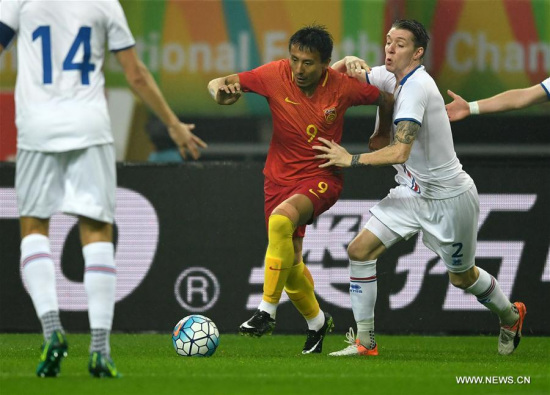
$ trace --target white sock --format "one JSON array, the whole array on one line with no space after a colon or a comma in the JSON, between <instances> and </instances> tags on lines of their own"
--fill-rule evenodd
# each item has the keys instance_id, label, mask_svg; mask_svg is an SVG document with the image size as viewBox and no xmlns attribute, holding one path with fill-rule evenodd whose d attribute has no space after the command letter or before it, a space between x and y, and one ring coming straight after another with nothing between
<instances>
[{"instance_id":1,"label":"white sock","mask_svg":"<svg viewBox=\"0 0 550 395\"><path fill-rule=\"evenodd\" d=\"M22 273L35 309L38 317L41 317L45 314L52 311L59 312L56 290L55 271L54 263L52 259L49 241L48 237L38 234L32 234L23 238L21 242L21 259Z\"/></svg>"},{"instance_id":2,"label":"white sock","mask_svg":"<svg viewBox=\"0 0 550 395\"><path fill-rule=\"evenodd\" d=\"M376 345L374 341L374 312L377 296L377 287L376 264L377 260L366 261L362 262L350 260L350 295L352 308L357 325L358 331L357 336L362 344L372 348Z\"/></svg>"},{"instance_id":3,"label":"white sock","mask_svg":"<svg viewBox=\"0 0 550 395\"><path fill-rule=\"evenodd\" d=\"M512 308L512 304L502 291L496 279L484 270L478 267L479 272L479 276L476 282L468 288L465 291L474 295L480 303L496 314L497 314L500 320L502 325L513 325L517 320L519 316L517 312Z\"/></svg>"},{"instance_id":4,"label":"white sock","mask_svg":"<svg viewBox=\"0 0 550 395\"><path fill-rule=\"evenodd\" d=\"M306 319L308 326L308 330L318 331L322 328L325 323L325 317L324 313L320 308L319 313L316 317L315 317L311 319Z\"/></svg>"},{"instance_id":5,"label":"white sock","mask_svg":"<svg viewBox=\"0 0 550 395\"><path fill-rule=\"evenodd\" d=\"M262 299L262 300L258 308L259 310L264 311L270 314L271 318L275 319L276 315L276 311L279 304L275 304L267 302Z\"/></svg>"},{"instance_id":6,"label":"white sock","mask_svg":"<svg viewBox=\"0 0 550 395\"><path fill-rule=\"evenodd\" d=\"M94 242L83 247L83 252L85 263L84 283L88 299L88 312L90 327L92 329L104 329L111 330L114 313L116 282L116 270L114 258L114 247L112 243L108 242Z\"/></svg>"}]
</instances>

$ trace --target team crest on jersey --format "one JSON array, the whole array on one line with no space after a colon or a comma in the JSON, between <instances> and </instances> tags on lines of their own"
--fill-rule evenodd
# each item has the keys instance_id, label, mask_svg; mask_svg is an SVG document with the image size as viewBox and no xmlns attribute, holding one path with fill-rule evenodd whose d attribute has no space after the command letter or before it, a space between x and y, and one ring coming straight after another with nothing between
<instances>
[{"instance_id":1,"label":"team crest on jersey","mask_svg":"<svg viewBox=\"0 0 550 395\"><path fill-rule=\"evenodd\" d=\"M329 108L324 110L325 121L329 124L331 124L336 120L337 116L336 108L334 107Z\"/></svg>"}]
</instances>

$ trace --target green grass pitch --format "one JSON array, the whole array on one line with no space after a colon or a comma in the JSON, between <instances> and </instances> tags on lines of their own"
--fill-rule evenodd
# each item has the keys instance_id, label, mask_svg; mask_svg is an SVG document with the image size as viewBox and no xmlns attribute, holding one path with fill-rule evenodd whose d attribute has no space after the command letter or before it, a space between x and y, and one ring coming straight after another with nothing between
<instances>
[{"instance_id":1,"label":"green grass pitch","mask_svg":"<svg viewBox=\"0 0 550 395\"><path fill-rule=\"evenodd\" d=\"M119 370L124 376L119 379L94 379L88 376L87 365L89 336L82 334L68 334L69 356L63 361L61 375L57 378L38 379L34 374L40 351L41 336L36 334L0 334L0 395L42 394L47 395L80 395L155 394L253 395L388 394L550 394L550 337L524 337L520 346L512 356L499 356L496 350L496 336L458 337L378 336L380 356L376 357L329 357L327 353L344 347L344 335L329 335L325 341L323 354L317 355L300 355L305 336L275 335L256 339L222 333L220 345L214 356L209 358L179 357L172 347L170 334L114 334L111 341L113 356ZM457 384L457 376L481 377L492 382L479 384ZM498 384L499 380L515 382Z\"/></svg>"}]
</instances>

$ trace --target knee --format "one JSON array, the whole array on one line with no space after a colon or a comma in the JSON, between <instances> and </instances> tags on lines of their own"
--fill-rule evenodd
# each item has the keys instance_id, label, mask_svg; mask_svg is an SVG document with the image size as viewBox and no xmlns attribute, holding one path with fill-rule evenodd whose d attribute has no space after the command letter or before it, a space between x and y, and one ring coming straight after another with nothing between
<instances>
[{"instance_id":1,"label":"knee","mask_svg":"<svg viewBox=\"0 0 550 395\"><path fill-rule=\"evenodd\" d=\"M95 242L113 242L113 228L112 224L95 220L90 218L83 217L79 217L79 228L81 241L83 245L91 244Z\"/></svg>"},{"instance_id":2,"label":"knee","mask_svg":"<svg viewBox=\"0 0 550 395\"><path fill-rule=\"evenodd\" d=\"M349 259L362 262L371 259L371 252L368 247L364 245L355 238L349 245L347 250Z\"/></svg>"},{"instance_id":3,"label":"knee","mask_svg":"<svg viewBox=\"0 0 550 395\"><path fill-rule=\"evenodd\" d=\"M385 251L385 247L381 240L368 230L363 229L353 240L349 245L347 250L349 258L354 261L364 262L377 259Z\"/></svg>"},{"instance_id":4,"label":"knee","mask_svg":"<svg viewBox=\"0 0 550 395\"><path fill-rule=\"evenodd\" d=\"M21 217L20 220L21 240L22 239L29 235L34 234L39 234L47 237L49 232L49 219L43 219L32 217Z\"/></svg>"},{"instance_id":5,"label":"knee","mask_svg":"<svg viewBox=\"0 0 550 395\"><path fill-rule=\"evenodd\" d=\"M449 279L452 285L456 287L464 290L472 286L477 280L479 276L479 272L477 270L475 266L468 271L461 273L453 273L449 272Z\"/></svg>"},{"instance_id":6,"label":"knee","mask_svg":"<svg viewBox=\"0 0 550 395\"><path fill-rule=\"evenodd\" d=\"M274 214L269 217L268 226L268 235L270 239L274 237L292 237L294 230L294 225L290 219L287 216L279 214Z\"/></svg>"},{"instance_id":7,"label":"knee","mask_svg":"<svg viewBox=\"0 0 550 395\"><path fill-rule=\"evenodd\" d=\"M275 208L271 214L270 221L272 216L283 216L289 219L291 223L295 226L298 224L300 217L300 213L297 208L293 205L285 201Z\"/></svg>"},{"instance_id":8,"label":"knee","mask_svg":"<svg viewBox=\"0 0 550 395\"><path fill-rule=\"evenodd\" d=\"M465 289L469 287L469 286L463 277L457 276L451 276L450 279L451 284L455 287L459 288L460 289Z\"/></svg>"}]
</instances>

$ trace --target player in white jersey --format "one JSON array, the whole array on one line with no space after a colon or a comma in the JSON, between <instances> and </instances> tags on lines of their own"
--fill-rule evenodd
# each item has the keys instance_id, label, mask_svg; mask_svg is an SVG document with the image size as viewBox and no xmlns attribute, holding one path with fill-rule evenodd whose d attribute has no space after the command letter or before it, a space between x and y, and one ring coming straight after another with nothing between
<instances>
[{"instance_id":1,"label":"player in white jersey","mask_svg":"<svg viewBox=\"0 0 550 395\"><path fill-rule=\"evenodd\" d=\"M452 102L446 105L446 109L450 120L455 121L463 119L471 115L500 112L514 110L528 107L536 104L547 103L550 99L550 76L540 83L527 88L509 90L489 98L471 102L467 102L460 96L449 90L446 92L453 98Z\"/></svg>"},{"instance_id":2,"label":"player in white jersey","mask_svg":"<svg viewBox=\"0 0 550 395\"><path fill-rule=\"evenodd\" d=\"M78 216L85 266L84 283L88 298L88 313L92 337L90 348L89 372L96 377L118 377L118 372L110 356L109 336L114 314L116 274L113 239L116 175L113 140L104 92L103 62L106 41L117 58L132 89L164 122L183 156L188 150L195 159L199 156L198 147L206 145L191 132L195 125L181 123L168 105L150 73L138 58L134 48L135 42L129 28L122 8L117 0L99 1L52 1L4 0L0 3L0 54L17 35L18 74L15 91L18 144L16 167L16 188L21 230L21 263L23 276L44 332L44 345L37 376L58 376L62 357L66 355L68 346L60 320L55 284L55 271L48 238L49 218L58 210Z\"/></svg>"},{"instance_id":3,"label":"player in white jersey","mask_svg":"<svg viewBox=\"0 0 550 395\"><path fill-rule=\"evenodd\" d=\"M479 202L475 184L462 167L455 154L450 125L443 100L434 81L423 68L422 61L429 38L423 26L412 19L395 21L386 37L385 66L374 68L368 76L368 82L395 94L393 137L374 134L369 144L374 152L352 155L339 145L322 138L324 145L313 147L322 153L315 157L328 160L322 166L336 166L340 167L393 165L398 171L395 179L399 185L371 209L371 216L364 227L347 248L350 261L350 297L358 332L356 338L351 327L346 339L350 344L346 349L329 354L333 356L358 355L379 355L374 334L374 311L377 289L376 264L379 256L398 241L409 238L421 231L424 244L438 255L446 266L452 284L476 296L479 302L498 315L501 326L498 349L501 354L510 354L517 347L526 310L523 303L512 304L502 292L496 279L475 264ZM369 68L361 59L348 57L332 66L367 82L367 77L361 68Z\"/></svg>"}]
</instances>

